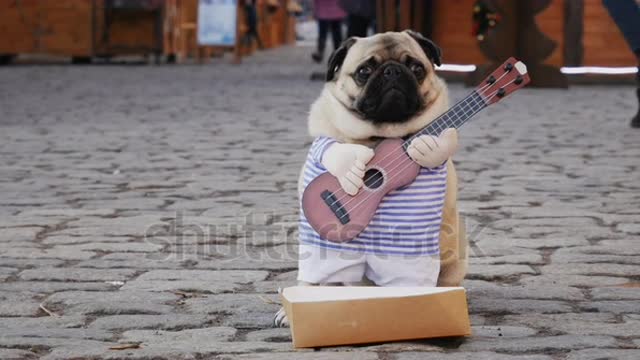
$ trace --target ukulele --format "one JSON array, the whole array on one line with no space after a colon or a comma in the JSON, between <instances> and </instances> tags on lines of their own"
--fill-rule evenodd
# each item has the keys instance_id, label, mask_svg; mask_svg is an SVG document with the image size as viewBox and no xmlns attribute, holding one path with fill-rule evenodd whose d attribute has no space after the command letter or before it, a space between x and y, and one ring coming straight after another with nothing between
<instances>
[{"instance_id":1,"label":"ukulele","mask_svg":"<svg viewBox=\"0 0 640 360\"><path fill-rule=\"evenodd\" d=\"M437 136L447 128L459 128L482 109L497 102L511 93L525 86L530 81L525 64L512 57L490 75L467 96L421 130L406 139L402 138L392 138L381 141L375 148L375 155L366 166L363 186L356 195L352 196L344 191L335 177L327 172L319 176L309 183L302 196L302 208L309 223L321 237L333 242L345 242L353 239L365 229L375 214L379 204L387 193L412 183L420 171L420 166L409 157L406 150L413 138L424 134Z\"/></svg>"}]
</instances>

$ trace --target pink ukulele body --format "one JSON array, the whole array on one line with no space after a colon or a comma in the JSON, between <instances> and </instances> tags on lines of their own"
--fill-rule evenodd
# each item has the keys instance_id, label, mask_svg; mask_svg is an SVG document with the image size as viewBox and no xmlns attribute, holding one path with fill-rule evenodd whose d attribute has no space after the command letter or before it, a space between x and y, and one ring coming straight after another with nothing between
<instances>
[{"instance_id":1,"label":"pink ukulele body","mask_svg":"<svg viewBox=\"0 0 640 360\"><path fill-rule=\"evenodd\" d=\"M374 156L367 165L365 174L365 184L355 196L348 195L341 187L336 177L327 172L319 176L310 182L303 194L302 205L309 224L325 239L336 242L343 242L351 240L365 229L375 214L378 206L384 196L391 191L412 183L420 171L420 166L408 157L404 149L402 139L396 138L383 140L376 147ZM401 172L393 172L401 168Z\"/></svg>"},{"instance_id":2,"label":"pink ukulele body","mask_svg":"<svg viewBox=\"0 0 640 360\"><path fill-rule=\"evenodd\" d=\"M420 166L409 157L405 150L409 140L395 138L381 141L375 148L375 154L366 167L364 185L355 196L346 194L335 177L328 172L319 176L309 183L302 196L302 208L307 221L322 238L334 242L345 242L353 239L365 229L375 214L380 203L385 195L394 190L410 184L414 181L420 170ZM414 135L428 134L437 136L446 128L458 128L474 115L485 107L494 103L527 84L530 80L525 65L513 58L509 58L501 67L496 70L468 96L456 104L452 108Z\"/></svg>"}]
</instances>

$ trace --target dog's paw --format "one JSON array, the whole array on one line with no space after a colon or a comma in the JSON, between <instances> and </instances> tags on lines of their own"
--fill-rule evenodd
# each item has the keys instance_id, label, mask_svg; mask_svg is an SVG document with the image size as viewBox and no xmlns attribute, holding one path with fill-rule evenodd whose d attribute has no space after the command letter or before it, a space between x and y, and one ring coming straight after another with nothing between
<instances>
[{"instance_id":1,"label":"dog's paw","mask_svg":"<svg viewBox=\"0 0 640 360\"><path fill-rule=\"evenodd\" d=\"M437 137L429 135L422 135L414 138L407 149L407 154L417 163L423 167L428 168L434 168L441 165L454 154L457 148L457 131L452 128L444 130L441 135Z\"/></svg>"},{"instance_id":2,"label":"dog's paw","mask_svg":"<svg viewBox=\"0 0 640 360\"><path fill-rule=\"evenodd\" d=\"M355 144L333 144L327 150L323 156L322 164L326 167L329 172L336 177L344 191L348 194L353 196L357 194L359 190L364 184L363 177L364 179L366 164L374 157L374 151L366 146Z\"/></svg>"},{"instance_id":3,"label":"dog's paw","mask_svg":"<svg viewBox=\"0 0 640 360\"><path fill-rule=\"evenodd\" d=\"M281 307L275 315L274 318L273 323L275 327L289 327L289 321L287 317L286 313L283 307Z\"/></svg>"}]
</instances>

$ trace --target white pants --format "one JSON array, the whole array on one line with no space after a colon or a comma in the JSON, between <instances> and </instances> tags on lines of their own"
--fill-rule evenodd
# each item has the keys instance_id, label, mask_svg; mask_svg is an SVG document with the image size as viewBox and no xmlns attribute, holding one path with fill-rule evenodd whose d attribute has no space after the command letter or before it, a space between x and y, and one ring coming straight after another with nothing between
<instances>
[{"instance_id":1,"label":"white pants","mask_svg":"<svg viewBox=\"0 0 640 360\"><path fill-rule=\"evenodd\" d=\"M299 265L298 280L315 284L338 283L352 283L362 281L364 276L379 286L436 286L440 268L440 256L424 256L384 255L337 251L309 245L299 244Z\"/></svg>"}]
</instances>

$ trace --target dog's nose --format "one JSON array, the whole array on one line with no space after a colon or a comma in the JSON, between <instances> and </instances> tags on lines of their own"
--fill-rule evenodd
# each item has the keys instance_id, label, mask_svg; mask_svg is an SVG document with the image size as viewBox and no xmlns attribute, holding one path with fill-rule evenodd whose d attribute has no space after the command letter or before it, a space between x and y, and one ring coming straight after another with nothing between
<instances>
[{"instance_id":1,"label":"dog's nose","mask_svg":"<svg viewBox=\"0 0 640 360\"><path fill-rule=\"evenodd\" d=\"M386 80L391 80L395 79L400 75L401 71L401 69L399 65L395 64L388 64L383 71L383 75Z\"/></svg>"}]
</instances>

